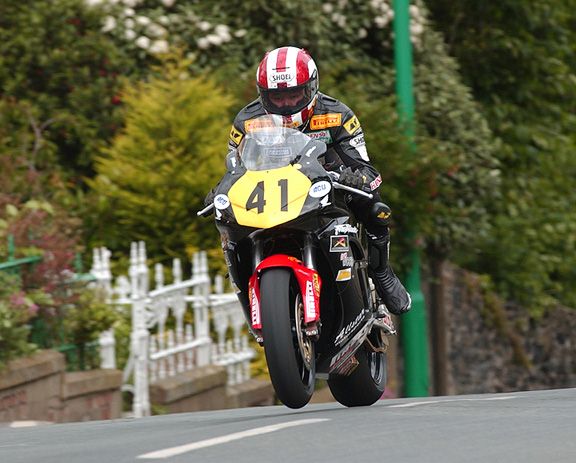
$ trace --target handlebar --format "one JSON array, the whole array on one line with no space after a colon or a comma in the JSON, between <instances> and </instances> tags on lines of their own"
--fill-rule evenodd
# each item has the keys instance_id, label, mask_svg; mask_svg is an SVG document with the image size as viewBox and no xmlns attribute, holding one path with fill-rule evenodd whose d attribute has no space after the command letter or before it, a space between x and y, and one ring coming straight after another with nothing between
<instances>
[{"instance_id":1,"label":"handlebar","mask_svg":"<svg viewBox=\"0 0 576 463\"><path fill-rule=\"evenodd\" d=\"M337 182L333 182L333 186L335 189L339 189L343 190L371 199L373 199L374 195L370 193L368 193L362 190L351 187L341 184Z\"/></svg>"},{"instance_id":2,"label":"handlebar","mask_svg":"<svg viewBox=\"0 0 576 463\"><path fill-rule=\"evenodd\" d=\"M209 216L214 208L214 203L210 204L201 210L197 212L197 216L201 216L205 217Z\"/></svg>"}]
</instances>

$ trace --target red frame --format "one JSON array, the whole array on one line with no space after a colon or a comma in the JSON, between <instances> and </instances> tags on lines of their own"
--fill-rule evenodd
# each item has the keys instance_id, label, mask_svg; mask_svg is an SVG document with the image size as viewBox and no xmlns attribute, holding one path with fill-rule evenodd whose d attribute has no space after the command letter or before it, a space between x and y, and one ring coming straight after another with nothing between
<instances>
[{"instance_id":1,"label":"red frame","mask_svg":"<svg viewBox=\"0 0 576 463\"><path fill-rule=\"evenodd\" d=\"M281 254L277 254L268 257L261 262L257 267L254 273L250 278L248 291L251 316L251 324L254 329L261 329L260 304L260 294L259 281L262 271L269 268L280 267L285 267L291 269L295 275L300 287L304 308L304 320L306 324L318 321L320 318L320 298L321 280L319 274L315 270L307 268L300 260L292 256Z\"/></svg>"}]
</instances>

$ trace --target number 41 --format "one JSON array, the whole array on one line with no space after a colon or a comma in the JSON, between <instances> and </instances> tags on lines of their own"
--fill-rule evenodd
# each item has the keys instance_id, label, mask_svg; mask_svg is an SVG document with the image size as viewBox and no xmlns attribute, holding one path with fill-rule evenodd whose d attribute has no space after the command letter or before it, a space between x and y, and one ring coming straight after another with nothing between
<instances>
[{"instance_id":1,"label":"number 41","mask_svg":"<svg viewBox=\"0 0 576 463\"><path fill-rule=\"evenodd\" d=\"M258 214L263 213L266 202L264 190L264 181L259 181L248 198L245 208L248 211L256 208ZM280 188L280 197L281 211L288 211L288 179L282 179L278 181L278 185Z\"/></svg>"}]
</instances>

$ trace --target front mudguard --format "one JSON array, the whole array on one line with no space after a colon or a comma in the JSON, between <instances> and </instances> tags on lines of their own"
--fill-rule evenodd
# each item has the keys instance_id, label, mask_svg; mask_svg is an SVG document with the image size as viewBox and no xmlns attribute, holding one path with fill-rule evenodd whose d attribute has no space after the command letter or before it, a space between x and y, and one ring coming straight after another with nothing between
<instances>
[{"instance_id":1,"label":"front mudguard","mask_svg":"<svg viewBox=\"0 0 576 463\"><path fill-rule=\"evenodd\" d=\"M257 267L255 271L249 280L249 291L248 291L250 310L250 321L252 329L259 332L261 330L260 295L259 281L263 272L270 268L275 268L282 267L290 269L293 273L298 283L301 292L304 309L304 320L305 324L312 324L319 321L320 317L320 299L321 279L318 272L305 266L300 260L292 256L281 254L277 254L265 258Z\"/></svg>"}]
</instances>

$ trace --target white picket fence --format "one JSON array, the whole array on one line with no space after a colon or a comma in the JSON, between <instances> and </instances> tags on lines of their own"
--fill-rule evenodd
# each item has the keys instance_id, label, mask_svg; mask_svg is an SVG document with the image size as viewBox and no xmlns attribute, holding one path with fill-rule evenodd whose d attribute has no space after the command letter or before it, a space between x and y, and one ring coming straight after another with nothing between
<instances>
[{"instance_id":1,"label":"white picket fence","mask_svg":"<svg viewBox=\"0 0 576 463\"><path fill-rule=\"evenodd\" d=\"M125 307L131 307L131 343L129 361L124 369L123 390L133 392L133 413L135 417L149 416L150 412L149 387L150 383L209 364L226 366L229 386L250 380L250 360L255 353L248 345L248 339L243 329L245 323L241 307L234 292L224 293L224 278L218 275L213 284L210 280L206 252L200 252L193 255L191 277L184 281L180 259L174 259L171 271L172 283L165 284L164 277L167 270L157 263L154 268L154 289L149 289L150 275L147 260L145 243L132 243L128 276L123 275L113 279L110 263L111 252L105 248L95 249L91 272L107 294L109 303L121 310ZM114 333L110 331L100 336L101 368L116 368ZM215 333L213 340L210 333Z\"/></svg>"}]
</instances>

